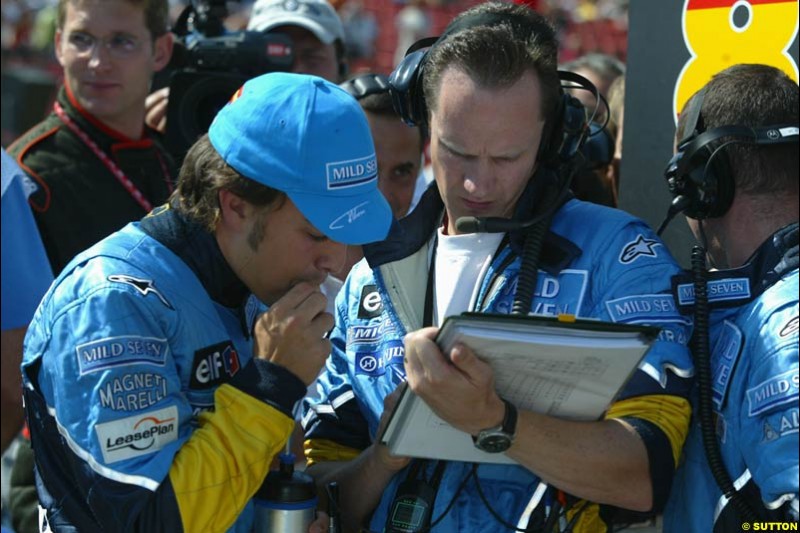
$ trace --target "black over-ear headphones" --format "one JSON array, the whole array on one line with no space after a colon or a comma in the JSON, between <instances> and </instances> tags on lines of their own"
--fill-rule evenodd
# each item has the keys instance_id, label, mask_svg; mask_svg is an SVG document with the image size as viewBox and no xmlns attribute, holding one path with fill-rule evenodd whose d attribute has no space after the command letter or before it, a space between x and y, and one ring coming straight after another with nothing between
<instances>
[{"instance_id":1,"label":"black over-ear headphones","mask_svg":"<svg viewBox=\"0 0 800 533\"><path fill-rule=\"evenodd\" d=\"M520 15L508 13L481 13L465 17L452 25L439 37L429 37L416 42L408 50L405 57L389 77L390 92L395 110L402 119L410 126L427 127L427 109L424 98L423 81L424 71L429 51L439 43L456 33L469 28L507 23L525 26L529 26L533 23ZM588 124L584 107L578 99L561 90L559 109L552 124L546 124L537 157L538 161L567 161L572 159L579 150L588 133ZM563 71L558 71L559 78L563 81L569 81L593 93L598 103L601 98L593 84L580 75ZM542 28L542 32L551 30Z\"/></svg>"},{"instance_id":2,"label":"black over-ear headphones","mask_svg":"<svg viewBox=\"0 0 800 533\"><path fill-rule=\"evenodd\" d=\"M366 73L354 77L340 84L340 86L344 89L357 100L359 100L375 94L379 94L389 92L390 88L388 79L385 75L372 73Z\"/></svg>"},{"instance_id":3,"label":"black over-ear headphones","mask_svg":"<svg viewBox=\"0 0 800 533\"><path fill-rule=\"evenodd\" d=\"M758 128L737 125L723 126L706 131L701 111L706 89L704 88L695 97L687 110L686 135L678 144L677 151L670 161L665 171L668 188L674 199L668 215L668 219L682 211L690 218L699 219L722 217L729 209L734 199L735 185L732 170L727 156L722 149L732 143L746 143L764 145L798 142L798 124L774 125ZM731 138L722 144L714 142L722 138Z\"/></svg>"}]
</instances>

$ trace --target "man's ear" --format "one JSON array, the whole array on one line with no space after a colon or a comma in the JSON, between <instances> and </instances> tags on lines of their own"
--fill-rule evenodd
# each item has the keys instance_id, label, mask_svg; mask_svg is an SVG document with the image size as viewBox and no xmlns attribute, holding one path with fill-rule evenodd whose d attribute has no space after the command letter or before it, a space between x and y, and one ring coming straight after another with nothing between
<instances>
[{"instance_id":1,"label":"man's ear","mask_svg":"<svg viewBox=\"0 0 800 533\"><path fill-rule=\"evenodd\" d=\"M218 193L218 197L220 208L220 219L218 223L228 229L237 231L244 227L248 218L252 216L253 206L248 202L239 196L227 189L221 189Z\"/></svg>"},{"instance_id":2,"label":"man's ear","mask_svg":"<svg viewBox=\"0 0 800 533\"><path fill-rule=\"evenodd\" d=\"M168 32L154 40L154 46L153 55L154 59L153 68L153 72L158 72L167 66L171 58L174 44L174 35L170 32Z\"/></svg>"}]
</instances>

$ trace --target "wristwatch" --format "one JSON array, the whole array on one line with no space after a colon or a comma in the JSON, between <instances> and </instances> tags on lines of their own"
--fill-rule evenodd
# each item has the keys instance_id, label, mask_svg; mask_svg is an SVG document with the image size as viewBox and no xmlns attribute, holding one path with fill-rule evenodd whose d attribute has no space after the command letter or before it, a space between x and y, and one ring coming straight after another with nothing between
<instances>
[{"instance_id":1,"label":"wristwatch","mask_svg":"<svg viewBox=\"0 0 800 533\"><path fill-rule=\"evenodd\" d=\"M515 437L517 421L517 410L515 406L504 398L505 410L504 418L501 425L481 430L478 435L473 437L473 441L476 448L488 453L502 453L509 449Z\"/></svg>"}]
</instances>

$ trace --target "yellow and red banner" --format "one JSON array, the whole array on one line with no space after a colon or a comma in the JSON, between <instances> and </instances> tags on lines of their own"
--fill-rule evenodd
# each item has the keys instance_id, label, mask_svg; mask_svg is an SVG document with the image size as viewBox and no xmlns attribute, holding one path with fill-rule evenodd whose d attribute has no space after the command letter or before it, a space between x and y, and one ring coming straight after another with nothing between
<instances>
[{"instance_id":1,"label":"yellow and red banner","mask_svg":"<svg viewBox=\"0 0 800 533\"><path fill-rule=\"evenodd\" d=\"M797 82L798 78L798 66L789 53L789 48L796 38L798 30L798 0L686 0L683 7L682 33L686 49L692 55L680 73L675 85L673 108L675 119L689 98L717 73L732 65L742 63L760 63L773 66L784 71Z\"/></svg>"}]
</instances>

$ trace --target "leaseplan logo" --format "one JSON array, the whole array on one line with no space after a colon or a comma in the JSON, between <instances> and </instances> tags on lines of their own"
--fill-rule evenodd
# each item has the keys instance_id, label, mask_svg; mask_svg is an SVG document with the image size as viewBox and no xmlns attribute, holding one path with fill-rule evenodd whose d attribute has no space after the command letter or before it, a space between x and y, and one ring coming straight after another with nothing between
<instances>
[{"instance_id":1,"label":"leaseplan logo","mask_svg":"<svg viewBox=\"0 0 800 533\"><path fill-rule=\"evenodd\" d=\"M105 463L110 464L155 452L176 439L178 434L178 413L176 405L166 408L96 425L96 431Z\"/></svg>"},{"instance_id":2,"label":"leaseplan logo","mask_svg":"<svg viewBox=\"0 0 800 533\"><path fill-rule=\"evenodd\" d=\"M371 181L377 179L377 162L374 154L363 158L327 163L326 168L327 186L328 190L338 189L361 185Z\"/></svg>"}]
</instances>

